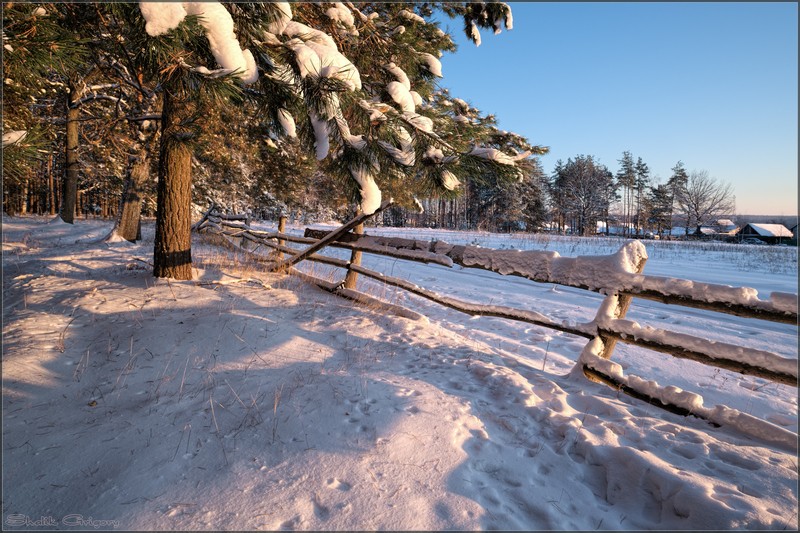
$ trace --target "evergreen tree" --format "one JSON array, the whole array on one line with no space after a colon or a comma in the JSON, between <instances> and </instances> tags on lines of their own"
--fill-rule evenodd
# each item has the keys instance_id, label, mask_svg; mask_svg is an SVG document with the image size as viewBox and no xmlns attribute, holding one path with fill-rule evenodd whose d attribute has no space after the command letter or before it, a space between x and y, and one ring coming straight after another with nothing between
<instances>
[{"instance_id":1,"label":"evergreen tree","mask_svg":"<svg viewBox=\"0 0 800 533\"><path fill-rule=\"evenodd\" d=\"M650 183L650 170L646 163L639 157L635 166L636 178L635 186L636 192L636 211L634 224L636 235L640 235L642 231L642 227L647 218L647 214L646 203L647 203L646 192Z\"/></svg>"},{"instance_id":2,"label":"evergreen tree","mask_svg":"<svg viewBox=\"0 0 800 533\"><path fill-rule=\"evenodd\" d=\"M628 236L630 232L632 213L632 209L637 176L636 169L632 154L628 151L624 151L622 159L618 160L620 167L616 175L617 183L617 187L622 188L622 211L623 235Z\"/></svg>"},{"instance_id":3,"label":"evergreen tree","mask_svg":"<svg viewBox=\"0 0 800 533\"><path fill-rule=\"evenodd\" d=\"M432 182L444 190L452 188L459 175L518 176L515 161L528 157L529 153L509 155L491 147L460 149L439 136L435 114L421 114L425 96L432 92L433 80L442 73L436 54L453 43L437 26L426 22L422 15L430 15L429 6L386 4L365 5L365 11L338 3L332 8L316 4L230 4L229 11L244 61L238 63L250 79L256 64L264 73L246 94L262 104L262 116L267 117L276 136L298 137L299 142L315 153L326 175L339 178L347 195L358 200L363 212L374 211L381 199L376 176L387 176L380 185L410 202L409 192ZM219 20L210 25L203 17L211 9L217 17L225 17L225 5L207 4L194 22L180 7L172 6L178 16L168 20L163 13L142 6L149 41L145 49L167 50L171 53L157 53L149 72L160 74L165 91L161 139L162 147L159 180L160 197L169 195L167 175L188 173L189 150L180 150L178 141L191 139L195 135L184 128L170 138L167 119L172 113L182 114L191 92L209 86L209 78L220 82L217 87L235 87L236 75L218 53L213 59L192 26L204 29L209 42L217 39L214 33ZM166 236L183 234L184 230L161 232L157 221L156 256L173 258L182 265L191 264L185 240L171 240L164 246ZM191 276L190 271L171 264L163 270L156 259L156 275ZM173 210L169 203L158 200L162 210ZM220 72L216 63L229 70ZM405 41L413 38L416 47ZM172 160L169 154L182 156Z\"/></svg>"},{"instance_id":4,"label":"evergreen tree","mask_svg":"<svg viewBox=\"0 0 800 533\"><path fill-rule=\"evenodd\" d=\"M678 200L685 189L688 181L688 174L685 169L682 161L678 161L672 169L672 175L666 183L669 193L669 224L666 232L671 235L672 231L675 209L678 204ZM687 236L689 232L689 224L686 220L685 227Z\"/></svg>"},{"instance_id":5,"label":"evergreen tree","mask_svg":"<svg viewBox=\"0 0 800 533\"><path fill-rule=\"evenodd\" d=\"M656 234L663 235L670 232L673 207L673 194L668 184L659 184L649 190L649 200L651 207L648 221L655 230Z\"/></svg>"},{"instance_id":6,"label":"evergreen tree","mask_svg":"<svg viewBox=\"0 0 800 533\"><path fill-rule=\"evenodd\" d=\"M123 148L107 176L118 175L117 182L102 176L102 150L91 148L84 174L100 175L103 181L118 188L125 173L128 187L147 176L147 147L155 133L152 118L161 117L155 260L157 276L191 277L188 220L191 208L192 167L197 167L197 193L212 201L227 201L231 209L251 209L259 197L288 207L299 193L321 198L338 211L345 199L357 202L363 211L376 208L382 189L403 205L413 206L418 197L436 197L455 206L455 195L476 180L501 186L526 174L519 168L529 156L547 151L494 128L494 117L481 115L460 100L437 93L441 52L456 49L449 36L428 20L437 4L361 4L213 3L198 4L65 4L56 10L71 34L91 37L80 45L92 56L85 71L73 66L72 111L79 106L113 102L116 112L104 130L112 141L97 142ZM477 27L490 27L499 20L511 28L510 8L503 5L470 6L446 5L445 10ZM113 97L84 91L93 84L115 86ZM125 195L122 211L135 204L136 192ZM254 133L261 136L256 143L243 140ZM252 201L242 201L243 191L253 195ZM231 63L228 51L239 57ZM70 163L70 181L76 172ZM201 120L208 131L202 136Z\"/></svg>"},{"instance_id":7,"label":"evergreen tree","mask_svg":"<svg viewBox=\"0 0 800 533\"><path fill-rule=\"evenodd\" d=\"M64 21L53 4L9 3L3 7L3 96L2 100L3 118L3 167L4 209L11 214L17 211L17 206L13 205L14 199L20 197L18 188L24 189L43 153L49 153L51 145L55 139L46 120L34 111L43 99L51 98L60 85L57 75L63 76L79 68L86 56L82 42L64 28ZM18 203L21 208L28 198Z\"/></svg>"},{"instance_id":8,"label":"evergreen tree","mask_svg":"<svg viewBox=\"0 0 800 533\"><path fill-rule=\"evenodd\" d=\"M554 190L554 196L559 198L561 215L572 228L572 232L582 235L594 234L597 229L597 222L607 216L609 205L609 191L613 184L613 174L603 165L596 162L593 156L577 155L575 159L569 158L565 164L558 163L553 177L552 186Z\"/></svg>"}]
</instances>

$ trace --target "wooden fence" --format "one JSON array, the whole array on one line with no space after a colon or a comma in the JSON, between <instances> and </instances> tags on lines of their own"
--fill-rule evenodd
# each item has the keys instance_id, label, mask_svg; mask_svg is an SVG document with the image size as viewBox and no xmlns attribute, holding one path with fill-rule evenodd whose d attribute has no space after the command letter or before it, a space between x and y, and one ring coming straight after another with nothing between
<instances>
[{"instance_id":1,"label":"wooden fence","mask_svg":"<svg viewBox=\"0 0 800 533\"><path fill-rule=\"evenodd\" d=\"M642 274L647 257L644 247L639 241L630 241L610 256L562 257L555 252L499 250L409 239L363 235L359 229L370 216L361 215L334 231L307 230L303 237L285 234L285 219L281 220L278 232L253 231L242 217L220 216L210 209L194 229L222 236L224 242L264 262L266 270L292 272L328 291L355 300L375 300L355 290L358 276L364 276L401 289L467 314L498 317L525 322L590 339L578 360L580 367L589 379L609 385L630 395L676 413L704 418L717 425L723 425L733 414L703 407L697 395L676 392L674 387L651 387L635 376L624 376L620 366L610 360L617 342L627 343L681 358L794 387L798 386L797 361L771 352L718 342L700 337L639 325L624 318L634 299L653 300L668 304L701 309L748 318L797 325L797 294L773 293L768 301L756 298L754 290ZM360 262L362 252L411 261L488 270L504 275L520 276L533 281L578 288L606 295L593 321L577 324L562 323L533 310L477 304L442 295L411 282L363 267ZM340 282L330 282L298 272L293 266L304 259L345 269L346 273ZM351 260L347 260L316 254L327 245L352 250ZM778 442L797 450L797 434L778 430ZM410 316L407 310L383 303L395 311ZM287 246L285 242L306 245L302 250ZM257 252L260 247L271 249L269 256ZM764 433L775 435L777 425ZM373 216L390 205L387 201ZM757 418L759 424L770 424Z\"/></svg>"}]
</instances>

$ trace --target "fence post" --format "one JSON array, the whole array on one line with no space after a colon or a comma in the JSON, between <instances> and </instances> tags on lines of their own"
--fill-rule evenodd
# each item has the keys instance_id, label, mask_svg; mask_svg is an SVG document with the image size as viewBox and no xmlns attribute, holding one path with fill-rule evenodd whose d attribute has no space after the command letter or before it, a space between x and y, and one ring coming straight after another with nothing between
<instances>
[{"instance_id":1,"label":"fence post","mask_svg":"<svg viewBox=\"0 0 800 533\"><path fill-rule=\"evenodd\" d=\"M644 270L644 265L647 261L647 252L640 241L631 241L621 247L617 253L621 267L632 274L641 274ZM612 307L610 315L614 319L625 318L634 296L627 294L621 294L615 292L606 296L594 321L599 322L601 315L608 316L608 306ZM598 336L603 343L603 350L599 355L604 359L610 359L617 344L617 339L600 333Z\"/></svg>"},{"instance_id":2,"label":"fence post","mask_svg":"<svg viewBox=\"0 0 800 533\"><path fill-rule=\"evenodd\" d=\"M284 215L279 216L278 229L278 233L284 234L285 230L287 217ZM283 259L284 255L282 251L278 251L276 256L276 260L279 261ZM286 241L282 239L278 239L278 246L285 246Z\"/></svg>"},{"instance_id":3,"label":"fence post","mask_svg":"<svg viewBox=\"0 0 800 533\"><path fill-rule=\"evenodd\" d=\"M618 255L627 255L627 252L633 252L634 258L634 262L633 269L628 270L632 273L639 274L643 272L645 264L647 260L647 256L643 249L643 245L637 240L625 245L619 250ZM633 298L632 295L615 293L607 296L607 302L615 306L612 312L613 319L623 319L629 308ZM617 339L600 334L599 337L603 344L603 349L600 356L605 359L610 359L617 343ZM642 249L639 253L634 252L634 242Z\"/></svg>"},{"instance_id":4,"label":"fence post","mask_svg":"<svg viewBox=\"0 0 800 533\"><path fill-rule=\"evenodd\" d=\"M358 277L358 273L349 268L348 268L343 287L346 289L355 289ZM351 254L350 263L352 265L361 265L362 251L358 250L353 250ZM356 235L363 235L364 231L364 224L362 223L353 228L353 233Z\"/></svg>"}]
</instances>

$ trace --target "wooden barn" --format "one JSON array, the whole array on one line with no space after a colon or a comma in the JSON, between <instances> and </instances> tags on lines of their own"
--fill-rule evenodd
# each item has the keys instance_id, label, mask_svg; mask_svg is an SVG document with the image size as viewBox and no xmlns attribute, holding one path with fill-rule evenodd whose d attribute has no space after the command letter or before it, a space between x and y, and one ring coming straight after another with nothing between
<instances>
[{"instance_id":1,"label":"wooden barn","mask_svg":"<svg viewBox=\"0 0 800 533\"><path fill-rule=\"evenodd\" d=\"M749 238L755 238L769 244L785 243L793 239L793 235L791 231L782 224L772 224L750 223L742 228L738 234L739 240L742 241Z\"/></svg>"}]
</instances>

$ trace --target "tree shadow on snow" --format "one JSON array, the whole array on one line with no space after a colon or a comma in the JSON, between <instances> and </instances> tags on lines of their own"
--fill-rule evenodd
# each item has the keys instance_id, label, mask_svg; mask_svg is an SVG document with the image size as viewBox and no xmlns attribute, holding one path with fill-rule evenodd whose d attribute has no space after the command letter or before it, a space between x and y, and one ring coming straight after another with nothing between
<instances>
[{"instance_id":1,"label":"tree shadow on snow","mask_svg":"<svg viewBox=\"0 0 800 533\"><path fill-rule=\"evenodd\" d=\"M703 423L660 412L577 377L555 377L468 345L455 348L418 337L413 324L357 307L289 278L271 277L272 288L152 283L150 271L127 268L111 258L93 258L96 267L87 268L83 260L30 272L20 263L20 274L47 275L62 283L49 300L25 299L32 277L4 282L4 313L3 380L3 513L37 517L75 515L117 521L120 529L206 529L445 528L478 522L482 529L555 529L716 528L741 525L754 511L760 465L753 452L725 458L716 437L702 436ZM420 435L404 435L399 430L413 416L427 416L452 432L462 454L446 476L448 492L463 497L474 516L464 517L455 502L432 489L423 503L440 521L415 524L392 524L392 501L406 479L426 480L426 457L441 451ZM751 495L708 494L708 486L728 487L714 479L717 459L728 469L740 470ZM413 464L385 455L388 440L406 438ZM55 316L52 325L39 325L40 338L24 338L33 321ZM201 500L218 502L212 509L193 503ZM418 406L437 405L436 412L422 413ZM376 509L385 509L385 516L366 517ZM777 527L766 519L751 526ZM432 394L438 403L419 403Z\"/></svg>"}]
</instances>

